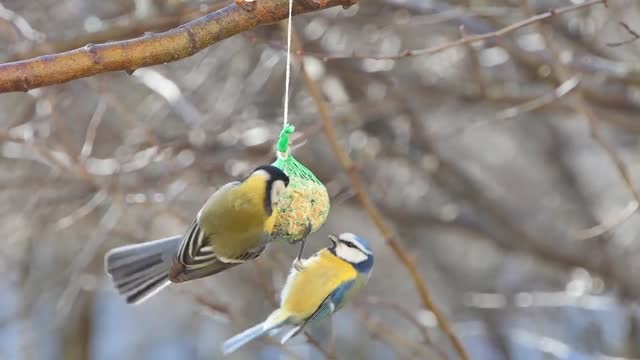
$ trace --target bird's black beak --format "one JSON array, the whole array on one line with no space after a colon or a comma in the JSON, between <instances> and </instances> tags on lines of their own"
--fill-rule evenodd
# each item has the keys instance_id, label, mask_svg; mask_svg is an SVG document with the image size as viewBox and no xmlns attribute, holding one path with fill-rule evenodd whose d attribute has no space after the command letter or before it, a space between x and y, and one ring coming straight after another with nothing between
<instances>
[{"instance_id":1,"label":"bird's black beak","mask_svg":"<svg viewBox=\"0 0 640 360\"><path fill-rule=\"evenodd\" d=\"M329 235L329 239L335 244L337 244L339 242L339 238L337 236L333 235Z\"/></svg>"}]
</instances>

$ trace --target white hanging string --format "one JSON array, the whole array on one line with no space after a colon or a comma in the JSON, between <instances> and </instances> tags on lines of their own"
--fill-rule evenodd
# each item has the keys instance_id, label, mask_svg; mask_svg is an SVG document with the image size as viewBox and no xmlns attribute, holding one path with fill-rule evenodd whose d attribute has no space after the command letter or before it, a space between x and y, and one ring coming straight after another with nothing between
<instances>
[{"instance_id":1,"label":"white hanging string","mask_svg":"<svg viewBox=\"0 0 640 360\"><path fill-rule=\"evenodd\" d=\"M289 7L288 12L287 42L286 70L285 81L285 88L284 111L284 118L283 122L285 126L288 124L289 93L290 82L291 56L291 48L292 26L292 8L293 0L289 0L288 3Z\"/></svg>"}]
</instances>

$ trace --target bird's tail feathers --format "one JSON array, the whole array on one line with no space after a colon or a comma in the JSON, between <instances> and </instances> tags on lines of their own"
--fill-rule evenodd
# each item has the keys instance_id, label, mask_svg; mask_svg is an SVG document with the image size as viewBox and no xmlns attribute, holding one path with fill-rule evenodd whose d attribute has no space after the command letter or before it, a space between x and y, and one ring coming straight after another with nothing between
<instances>
[{"instance_id":1,"label":"bird's tail feathers","mask_svg":"<svg viewBox=\"0 0 640 360\"><path fill-rule=\"evenodd\" d=\"M290 339L296 335L301 331L303 327L302 325L298 325L289 331L281 338L280 343L283 344L284 344Z\"/></svg>"},{"instance_id":2,"label":"bird's tail feathers","mask_svg":"<svg viewBox=\"0 0 640 360\"><path fill-rule=\"evenodd\" d=\"M288 322L289 316L287 313L279 309L277 309L263 322L256 325L236 335L224 342L223 347L223 353L226 355L231 353L248 343L262 336L267 333L272 334L277 331Z\"/></svg>"},{"instance_id":3,"label":"bird's tail feathers","mask_svg":"<svg viewBox=\"0 0 640 360\"><path fill-rule=\"evenodd\" d=\"M169 271L183 236L175 236L167 238L134 245L129 245L113 249L105 255L105 271L110 275L115 286L119 293L125 296L127 303L137 304L147 299L165 287L169 284Z\"/></svg>"}]
</instances>

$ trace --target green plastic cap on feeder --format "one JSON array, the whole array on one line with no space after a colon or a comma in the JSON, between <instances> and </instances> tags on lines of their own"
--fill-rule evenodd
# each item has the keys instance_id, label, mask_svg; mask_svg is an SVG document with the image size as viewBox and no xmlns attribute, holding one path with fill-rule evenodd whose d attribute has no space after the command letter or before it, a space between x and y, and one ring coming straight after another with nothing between
<instances>
[{"instance_id":1,"label":"green plastic cap on feeder","mask_svg":"<svg viewBox=\"0 0 640 360\"><path fill-rule=\"evenodd\" d=\"M293 243L302 240L305 234L309 221L312 225L311 232L317 231L324 223L328 217L330 206L329 196L326 187L311 171L299 162L289 153L289 137L295 130L294 125L286 124L281 132L277 145L277 159L272 165L281 169L290 177L289 185L279 198L278 215L274 228L273 235Z\"/></svg>"}]
</instances>

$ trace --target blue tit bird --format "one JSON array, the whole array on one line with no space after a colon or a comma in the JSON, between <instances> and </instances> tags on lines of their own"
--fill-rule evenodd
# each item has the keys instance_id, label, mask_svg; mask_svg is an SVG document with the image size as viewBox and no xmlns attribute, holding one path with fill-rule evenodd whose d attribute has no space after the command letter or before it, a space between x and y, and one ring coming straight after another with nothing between
<instances>
[{"instance_id":1,"label":"blue tit bird","mask_svg":"<svg viewBox=\"0 0 640 360\"><path fill-rule=\"evenodd\" d=\"M105 255L105 269L120 294L124 296L128 303L140 303L170 284L188 281L215 274L255 258L262 253L271 239L271 235L277 216L278 199L289 183L289 178L282 170L273 166L262 166L257 168L247 177L241 181L235 181L222 186L208 199L185 234L135 245L125 246L113 249Z\"/></svg>"},{"instance_id":2,"label":"blue tit bird","mask_svg":"<svg viewBox=\"0 0 640 360\"><path fill-rule=\"evenodd\" d=\"M295 260L281 293L280 307L271 313L264 322L258 324L228 339L223 345L223 354L229 354L251 341L265 334L276 335L286 326L294 326L281 339L281 344L300 333L307 324L317 321L339 310L368 282L374 262L374 257L367 241L351 233L344 233L337 236L329 235L332 244L327 248L323 249L306 259L302 260Z\"/></svg>"}]
</instances>

